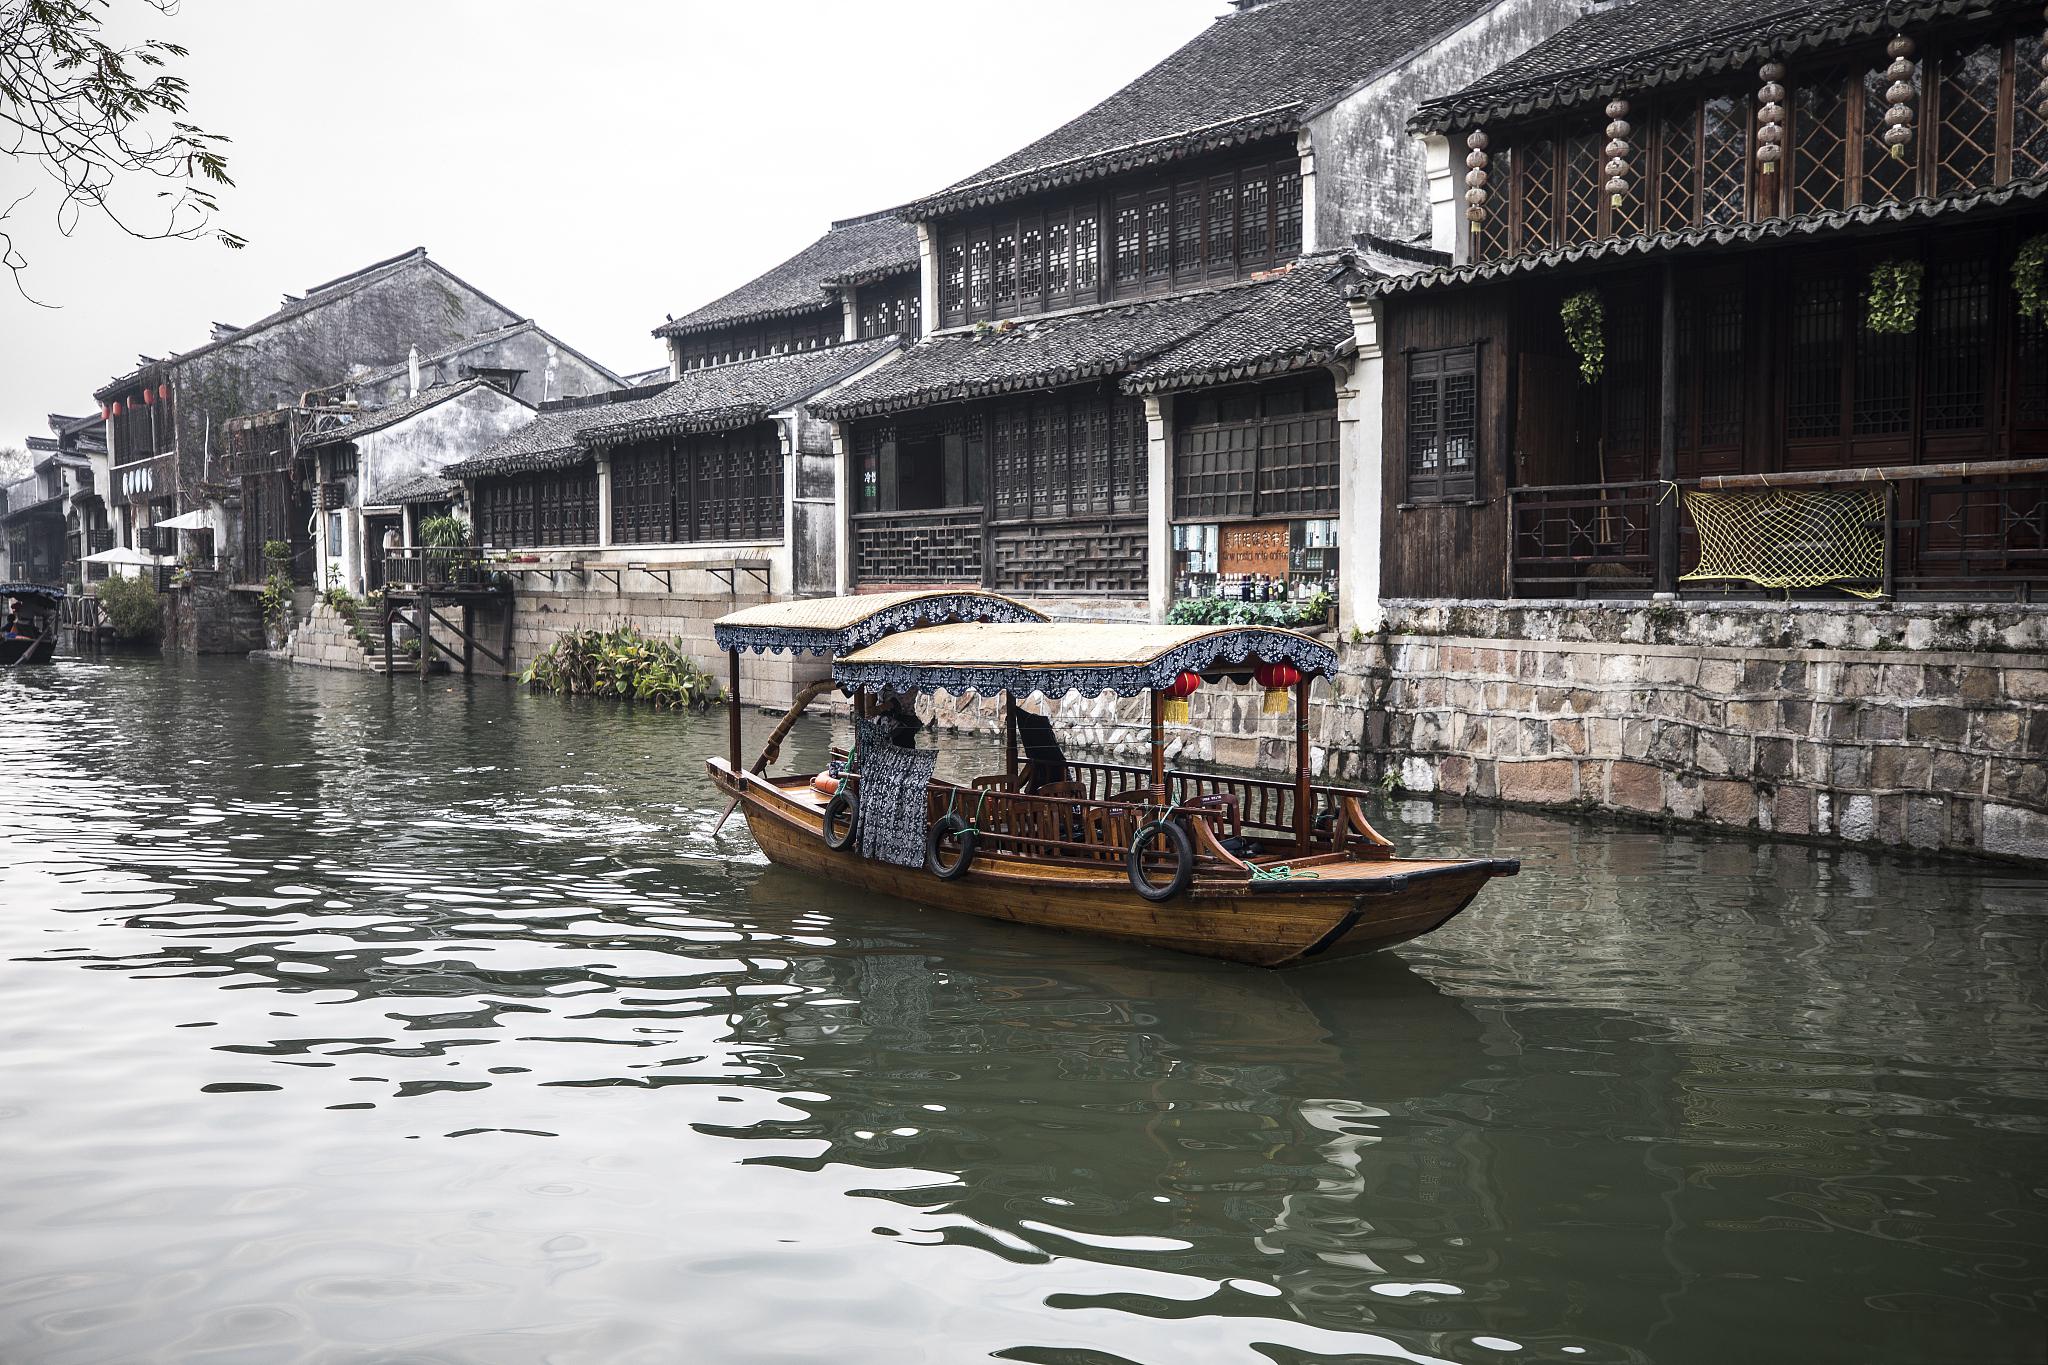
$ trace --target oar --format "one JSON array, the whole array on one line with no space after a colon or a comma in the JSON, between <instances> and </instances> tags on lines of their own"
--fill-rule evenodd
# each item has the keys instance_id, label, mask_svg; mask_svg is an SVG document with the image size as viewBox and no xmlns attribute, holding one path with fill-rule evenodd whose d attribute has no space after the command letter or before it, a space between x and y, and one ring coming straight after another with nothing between
<instances>
[{"instance_id":1,"label":"oar","mask_svg":"<svg viewBox=\"0 0 2048 1365\"><path fill-rule=\"evenodd\" d=\"M763 750L749 770L757 776L764 772L768 766L778 760L780 745L798 718L817 697L831 690L834 684L828 679L811 683L800 692L791 708L771 734ZM740 803L740 797L736 795L731 800L715 825L712 833L715 838Z\"/></svg>"}]
</instances>

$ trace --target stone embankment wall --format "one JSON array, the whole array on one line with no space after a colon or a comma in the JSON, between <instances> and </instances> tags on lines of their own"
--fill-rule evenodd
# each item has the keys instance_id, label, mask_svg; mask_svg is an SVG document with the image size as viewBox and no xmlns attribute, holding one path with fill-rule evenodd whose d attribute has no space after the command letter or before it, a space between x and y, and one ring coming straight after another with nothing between
<instances>
[{"instance_id":1,"label":"stone embankment wall","mask_svg":"<svg viewBox=\"0 0 2048 1365\"><path fill-rule=\"evenodd\" d=\"M1374 781L1392 771L1405 789L1452 798L1603 811L1903 850L1950 851L2048 863L2048 608L2036 605L1909 606L1776 604L1392 603L1385 633L1347 648L1335 722L1318 728L1337 743L1343 775Z\"/></svg>"},{"instance_id":2,"label":"stone embankment wall","mask_svg":"<svg viewBox=\"0 0 2048 1365\"><path fill-rule=\"evenodd\" d=\"M607 630L628 624L649 637L680 640L722 686L727 678L727 658L714 644L712 623L730 612L768 600L764 595L746 593L699 596L619 593L598 590L518 591L513 598L513 672L521 671L563 635L586 630ZM785 708L805 682L829 675L828 662L807 655L797 660L785 654L747 654L742 663L742 697L748 704ZM499 626L494 618L483 638L496 649Z\"/></svg>"},{"instance_id":3,"label":"stone embankment wall","mask_svg":"<svg viewBox=\"0 0 2048 1365\"><path fill-rule=\"evenodd\" d=\"M173 588L161 595L162 636L164 651L200 654L246 653L264 647L265 635L258 595L219 586L208 585Z\"/></svg>"}]
</instances>

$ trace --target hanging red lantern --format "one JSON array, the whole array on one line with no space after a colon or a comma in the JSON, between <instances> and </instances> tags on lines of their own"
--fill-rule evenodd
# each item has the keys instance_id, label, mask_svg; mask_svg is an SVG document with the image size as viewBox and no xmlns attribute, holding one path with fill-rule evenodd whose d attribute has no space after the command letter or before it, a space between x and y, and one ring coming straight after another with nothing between
<instances>
[{"instance_id":1,"label":"hanging red lantern","mask_svg":"<svg viewBox=\"0 0 2048 1365\"><path fill-rule=\"evenodd\" d=\"M110 416L117 417L121 414L122 410L121 403L116 399L110 406Z\"/></svg>"},{"instance_id":2,"label":"hanging red lantern","mask_svg":"<svg viewBox=\"0 0 2048 1365\"><path fill-rule=\"evenodd\" d=\"M142 400L145 406L153 405L154 401L154 395L152 390L145 388L142 392Z\"/></svg>"},{"instance_id":3,"label":"hanging red lantern","mask_svg":"<svg viewBox=\"0 0 2048 1365\"><path fill-rule=\"evenodd\" d=\"M111 414L109 406L103 402L100 410L102 421L109 420Z\"/></svg>"},{"instance_id":4,"label":"hanging red lantern","mask_svg":"<svg viewBox=\"0 0 2048 1365\"><path fill-rule=\"evenodd\" d=\"M1282 714L1288 709L1289 691L1301 681L1302 676L1299 670L1287 663L1262 663L1254 672L1255 679L1265 691L1262 706L1262 714Z\"/></svg>"},{"instance_id":5,"label":"hanging red lantern","mask_svg":"<svg viewBox=\"0 0 2048 1365\"><path fill-rule=\"evenodd\" d=\"M167 383L161 383L157 389L157 396L160 401L169 401L169 396L168 387Z\"/></svg>"},{"instance_id":6,"label":"hanging red lantern","mask_svg":"<svg viewBox=\"0 0 2048 1365\"><path fill-rule=\"evenodd\" d=\"M1193 694L1201 685L1201 678L1194 672L1182 672L1167 686L1159 690L1166 699L1163 711L1163 718L1167 723L1187 724L1189 720L1189 707L1186 698Z\"/></svg>"}]
</instances>

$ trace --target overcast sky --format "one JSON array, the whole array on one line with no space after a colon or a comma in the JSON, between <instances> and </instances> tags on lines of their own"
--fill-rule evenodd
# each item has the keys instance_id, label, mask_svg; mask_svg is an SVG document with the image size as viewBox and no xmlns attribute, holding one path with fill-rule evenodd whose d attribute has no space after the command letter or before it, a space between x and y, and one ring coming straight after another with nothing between
<instances>
[{"instance_id":1,"label":"overcast sky","mask_svg":"<svg viewBox=\"0 0 2048 1365\"><path fill-rule=\"evenodd\" d=\"M663 363L650 328L731 289L820 236L831 220L882 209L941 187L1031 141L1128 81L1228 10L1227 0L591 0L184 0L178 15L147 27L187 47L194 123L232 137L230 190L219 223L250 239L240 253L206 242L135 242L92 222L65 240L49 227L55 196L45 187L14 214L31 291L60 308L36 309L0 285L0 447L46 432L44 413L91 411L93 390L136 362L205 342L211 320L245 324L276 308L281 297L421 244L455 273L621 373ZM9 200L34 178L26 167L0 160L0 186ZM154 13L138 0L113 0L133 24Z\"/></svg>"}]
</instances>

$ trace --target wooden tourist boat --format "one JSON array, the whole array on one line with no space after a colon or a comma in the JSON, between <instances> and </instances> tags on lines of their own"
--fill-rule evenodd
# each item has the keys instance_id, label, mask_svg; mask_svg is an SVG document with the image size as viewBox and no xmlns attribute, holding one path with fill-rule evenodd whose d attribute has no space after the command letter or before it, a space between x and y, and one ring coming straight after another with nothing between
<instances>
[{"instance_id":1,"label":"wooden tourist boat","mask_svg":"<svg viewBox=\"0 0 2048 1365\"><path fill-rule=\"evenodd\" d=\"M714 783L744 812L755 841L773 862L936 908L1122 939L1271 968L1371 952L1432 932L1464 909L1491 878L1518 872L1515 860L1401 859L1365 816L1365 792L1310 781L1306 716L1313 678L1335 678L1335 651L1310 636L1273 628L1051 623L1029 607L993 593L965 590L809 600L750 608L717 622L714 634L730 660L730 754L707 761ZM1294 709L1296 765L1292 781L1168 769L1164 765L1167 711L1201 684L1258 683ZM959 783L933 777L935 754L899 741L915 693L1004 698L1005 770ZM1150 767L1068 760L1047 719L1017 705L1020 699L1071 694L1150 697ZM751 768L742 767L740 659L745 651L829 654L832 678L805 688ZM782 739L807 705L835 687L854 697L856 741L842 773L770 775Z\"/></svg>"},{"instance_id":2,"label":"wooden tourist boat","mask_svg":"<svg viewBox=\"0 0 2048 1365\"><path fill-rule=\"evenodd\" d=\"M24 664L51 662L55 655L59 632L59 607L67 593L62 587L25 582L0 582L0 602L5 604L4 615L0 615L0 668L9 668Z\"/></svg>"}]
</instances>

